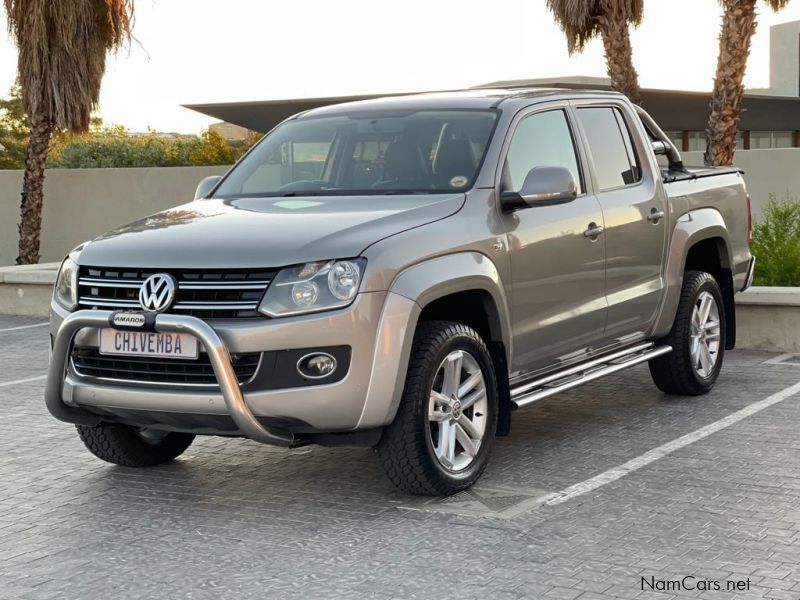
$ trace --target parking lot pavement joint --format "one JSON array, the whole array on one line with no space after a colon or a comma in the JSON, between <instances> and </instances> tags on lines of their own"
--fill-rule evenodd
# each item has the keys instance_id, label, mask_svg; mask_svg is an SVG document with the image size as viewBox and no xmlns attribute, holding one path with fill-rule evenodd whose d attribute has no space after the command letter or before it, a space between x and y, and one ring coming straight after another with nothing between
<instances>
[{"instance_id":1,"label":"parking lot pavement joint","mask_svg":"<svg viewBox=\"0 0 800 600\"><path fill-rule=\"evenodd\" d=\"M0 381L0 388L7 387L40 381L46 379L46 374L38 376L8 381Z\"/></svg>"},{"instance_id":2,"label":"parking lot pavement joint","mask_svg":"<svg viewBox=\"0 0 800 600\"><path fill-rule=\"evenodd\" d=\"M528 511L535 507L539 506L555 494L541 489L530 489L487 487L479 484L449 497L439 498L425 498L413 499L398 507L403 510L450 514L464 516L483 517L499 519L508 519Z\"/></svg>"},{"instance_id":3,"label":"parking lot pavement joint","mask_svg":"<svg viewBox=\"0 0 800 600\"><path fill-rule=\"evenodd\" d=\"M774 365L789 366L795 366L800 367L800 354L794 353L786 353L774 357L764 361L762 364Z\"/></svg>"},{"instance_id":4,"label":"parking lot pavement joint","mask_svg":"<svg viewBox=\"0 0 800 600\"><path fill-rule=\"evenodd\" d=\"M4 328L0 328L0 333L10 332L44 327L49 325L49 322L42 322L38 323L16 326L8 327Z\"/></svg>"}]
</instances>

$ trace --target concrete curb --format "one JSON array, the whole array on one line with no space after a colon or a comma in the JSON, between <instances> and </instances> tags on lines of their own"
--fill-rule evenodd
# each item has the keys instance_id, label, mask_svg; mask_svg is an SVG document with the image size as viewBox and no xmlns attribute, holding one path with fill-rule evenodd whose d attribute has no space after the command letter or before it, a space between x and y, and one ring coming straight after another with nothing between
<instances>
[{"instance_id":1,"label":"concrete curb","mask_svg":"<svg viewBox=\"0 0 800 600\"><path fill-rule=\"evenodd\" d=\"M49 313L50 299L60 263L43 263L36 265L28 265L0 267L0 314L6 314L47 317Z\"/></svg>"},{"instance_id":2,"label":"concrete curb","mask_svg":"<svg viewBox=\"0 0 800 600\"><path fill-rule=\"evenodd\" d=\"M800 288L796 287L752 287L744 293L737 295L737 305L785 306L800 306Z\"/></svg>"},{"instance_id":3,"label":"concrete curb","mask_svg":"<svg viewBox=\"0 0 800 600\"><path fill-rule=\"evenodd\" d=\"M60 263L43 263L36 265L22 265L16 266L0 267L0 283L11 284L24 284L45 285L54 286Z\"/></svg>"}]
</instances>

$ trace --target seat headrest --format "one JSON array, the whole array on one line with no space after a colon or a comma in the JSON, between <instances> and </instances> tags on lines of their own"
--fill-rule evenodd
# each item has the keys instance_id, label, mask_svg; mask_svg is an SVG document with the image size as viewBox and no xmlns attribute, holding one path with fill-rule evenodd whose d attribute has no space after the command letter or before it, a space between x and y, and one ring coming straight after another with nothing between
<instances>
[{"instance_id":1,"label":"seat headrest","mask_svg":"<svg viewBox=\"0 0 800 600\"><path fill-rule=\"evenodd\" d=\"M384 174L386 179L404 179L418 177L424 175L424 170L418 148L412 141L401 140L392 143L387 148L385 154Z\"/></svg>"},{"instance_id":2,"label":"seat headrest","mask_svg":"<svg viewBox=\"0 0 800 600\"><path fill-rule=\"evenodd\" d=\"M466 180L471 179L474 175L476 163L469 140L460 139L458 140L450 140L443 142L437 151L435 166L436 174L442 185L450 185L449 182L456 177L462 177Z\"/></svg>"}]
</instances>

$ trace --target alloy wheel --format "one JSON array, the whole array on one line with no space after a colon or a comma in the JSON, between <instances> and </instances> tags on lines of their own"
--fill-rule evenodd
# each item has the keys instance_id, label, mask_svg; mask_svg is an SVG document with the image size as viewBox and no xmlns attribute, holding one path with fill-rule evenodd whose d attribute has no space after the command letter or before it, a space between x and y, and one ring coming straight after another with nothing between
<instances>
[{"instance_id":1,"label":"alloy wheel","mask_svg":"<svg viewBox=\"0 0 800 600\"><path fill-rule=\"evenodd\" d=\"M472 464L479 451L485 435L487 423L487 390L484 376L476 357L464 350L456 350L449 353L442 362L437 370L429 397L428 418L428 433L435 457L441 466L452 472L462 471Z\"/></svg>"},{"instance_id":2,"label":"alloy wheel","mask_svg":"<svg viewBox=\"0 0 800 600\"><path fill-rule=\"evenodd\" d=\"M690 353L694 370L701 378L708 378L713 372L718 359L721 335L721 325L719 308L714 296L705 290L697 296L691 318Z\"/></svg>"}]
</instances>

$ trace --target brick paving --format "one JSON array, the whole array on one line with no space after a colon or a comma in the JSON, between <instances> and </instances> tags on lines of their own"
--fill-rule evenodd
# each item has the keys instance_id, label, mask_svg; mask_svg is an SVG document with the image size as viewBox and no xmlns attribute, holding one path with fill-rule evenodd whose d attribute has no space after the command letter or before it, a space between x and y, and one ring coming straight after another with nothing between
<instances>
[{"instance_id":1,"label":"brick paving","mask_svg":"<svg viewBox=\"0 0 800 600\"><path fill-rule=\"evenodd\" d=\"M800 599L800 395L788 399L583 496L555 506L536 506L511 518L499 516L512 503L566 488L728 415L800 381L800 364L766 362L778 355L740 351L729 354L717 390L702 398L667 398L655 389L644 366L554 397L515 414L512 436L499 439L493 460L474 494L441 502L425 502L396 492L382 475L371 450L310 447L287 451L236 439L201 438L174 464L146 471L102 464L84 449L71 426L53 420L43 407L43 381L8 386L3 383L44 374L47 360L47 328L0 332L0 599L213 598L373 598L592 599L749 598ZM34 323L39 320L0 316L0 329ZM696 589L677 590L669 581L687 577ZM702 580L721 581L722 591L700 589ZM642 589L642 577L665 591ZM745 586L749 589L725 590L728 581Z\"/></svg>"}]
</instances>

